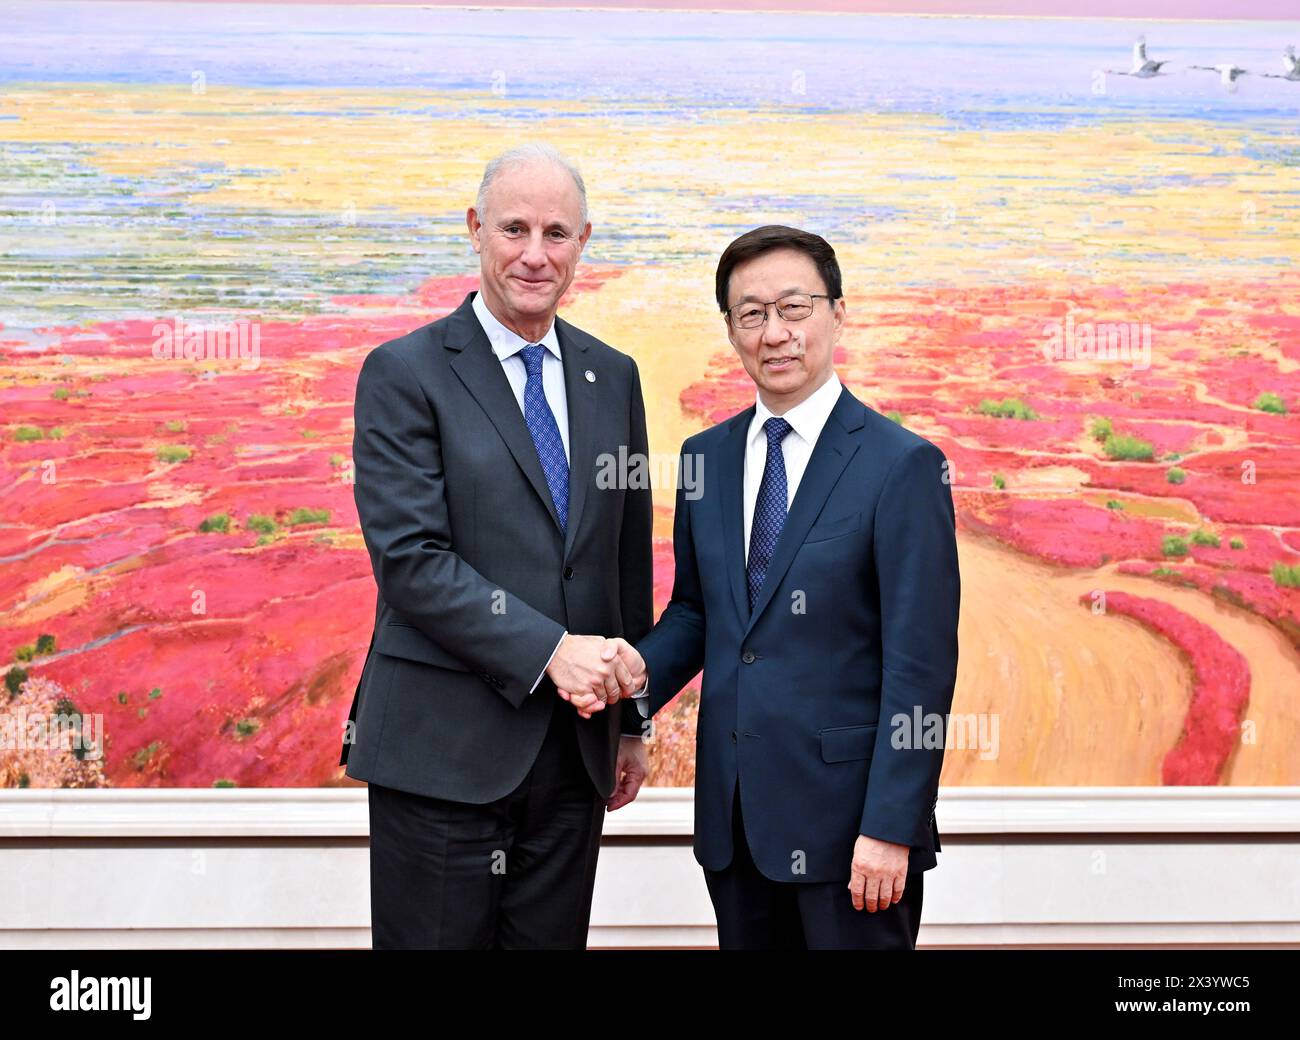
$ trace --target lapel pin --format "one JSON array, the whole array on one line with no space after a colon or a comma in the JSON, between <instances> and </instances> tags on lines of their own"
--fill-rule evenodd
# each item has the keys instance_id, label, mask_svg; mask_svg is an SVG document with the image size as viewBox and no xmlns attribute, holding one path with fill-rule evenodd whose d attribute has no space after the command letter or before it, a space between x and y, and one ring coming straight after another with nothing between
<instances>
[{"instance_id":1,"label":"lapel pin","mask_svg":"<svg viewBox=\"0 0 1300 1040\"><path fill-rule=\"evenodd\" d=\"M590 383L594 383L596 378L595 374L592 370L588 369L584 373L586 380Z\"/></svg>"}]
</instances>

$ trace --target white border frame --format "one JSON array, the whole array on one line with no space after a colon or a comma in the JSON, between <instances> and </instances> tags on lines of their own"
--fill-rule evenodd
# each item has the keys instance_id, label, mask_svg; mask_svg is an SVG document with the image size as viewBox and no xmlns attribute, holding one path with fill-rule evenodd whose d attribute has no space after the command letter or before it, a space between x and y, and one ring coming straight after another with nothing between
<instances>
[{"instance_id":1,"label":"white border frame","mask_svg":"<svg viewBox=\"0 0 1300 1040\"><path fill-rule=\"evenodd\" d=\"M354 837L368 834L365 787L347 788L176 788L11 789L0 791L0 839L9 838ZM1152 834L1300 833L1300 787L1233 787L941 787L936 814L940 835L1094 834L1099 833ZM652 787L643 789L636 802L606 817L604 833L607 838L689 836L693 834L693 789Z\"/></svg>"},{"instance_id":2,"label":"white border frame","mask_svg":"<svg viewBox=\"0 0 1300 1040\"><path fill-rule=\"evenodd\" d=\"M942 790L936 813L943 845L938 868L925 874L925 908L918 945L924 948L1203 947L1300 948L1300 894L1295 865L1300 859L1300 787L1168 788L959 787ZM0 943L0 948L370 948L367 791L360 788L152 788L0 790L0 796ZM606 817L589 937L591 948L706 947L717 945L712 905L692 851L693 791L685 788L647 788L633 804Z\"/></svg>"}]
</instances>

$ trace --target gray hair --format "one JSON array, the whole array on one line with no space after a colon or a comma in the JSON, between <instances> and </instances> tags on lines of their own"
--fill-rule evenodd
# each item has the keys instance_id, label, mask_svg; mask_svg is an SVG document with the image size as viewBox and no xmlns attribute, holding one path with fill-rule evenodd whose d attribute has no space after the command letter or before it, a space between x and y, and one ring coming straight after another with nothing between
<instances>
[{"instance_id":1,"label":"gray hair","mask_svg":"<svg viewBox=\"0 0 1300 1040\"><path fill-rule=\"evenodd\" d=\"M475 204L479 219L483 219L487 191L498 175L506 169L538 162L551 164L567 171L572 177L577 187L580 199L580 224L584 228L588 221L587 201L584 181L580 172L575 164L551 145L544 143L528 143L508 149L489 161L486 166L479 188Z\"/></svg>"}]
</instances>

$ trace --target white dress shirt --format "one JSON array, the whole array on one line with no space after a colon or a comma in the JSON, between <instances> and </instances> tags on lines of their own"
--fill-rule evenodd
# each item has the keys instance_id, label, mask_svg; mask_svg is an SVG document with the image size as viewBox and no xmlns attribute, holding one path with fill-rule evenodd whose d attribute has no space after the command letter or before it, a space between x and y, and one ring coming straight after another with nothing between
<instances>
[{"instance_id":1,"label":"white dress shirt","mask_svg":"<svg viewBox=\"0 0 1300 1040\"><path fill-rule=\"evenodd\" d=\"M538 342L544 347L542 373L544 395L556 420L566 455L566 460L570 460L569 429L566 392L561 352L554 321L540 341L528 341L502 324L488 308L480 291L473 297L472 306L485 332L494 353L501 363L521 411L525 410L524 394L527 380L527 369L520 352L525 347Z\"/></svg>"},{"instance_id":2,"label":"white dress shirt","mask_svg":"<svg viewBox=\"0 0 1300 1040\"><path fill-rule=\"evenodd\" d=\"M571 462L570 458L567 401L560 347L553 320L541 341L529 341L503 325L489 309L480 290L472 299L472 307L509 382L521 412L525 413L524 393L527 381L527 368L519 351L535 342L540 342L544 348L542 374L544 395L558 425L567 461ZM529 692L535 691L564 637L562 637Z\"/></svg>"},{"instance_id":3,"label":"white dress shirt","mask_svg":"<svg viewBox=\"0 0 1300 1040\"><path fill-rule=\"evenodd\" d=\"M804 401L785 412L782 416L793 428L781 442L787 482L787 511L791 506L814 447L841 394L842 385L833 371L829 378ZM764 423L775 414L757 397L756 410L749 427L745 454L743 530L746 566L749 556L750 534L759 490L766 464L768 443Z\"/></svg>"}]
</instances>

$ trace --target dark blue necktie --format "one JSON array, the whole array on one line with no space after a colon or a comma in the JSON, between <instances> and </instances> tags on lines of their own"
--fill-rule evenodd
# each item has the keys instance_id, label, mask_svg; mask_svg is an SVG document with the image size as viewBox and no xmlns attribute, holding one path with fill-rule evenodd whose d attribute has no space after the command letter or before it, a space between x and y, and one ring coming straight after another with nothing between
<instances>
[{"instance_id":1,"label":"dark blue necktie","mask_svg":"<svg viewBox=\"0 0 1300 1040\"><path fill-rule=\"evenodd\" d=\"M526 367L527 380L524 392L525 420L538 454L562 531L567 529L569 469L558 424L544 394L542 371L544 347L539 344L522 347L520 354Z\"/></svg>"},{"instance_id":2,"label":"dark blue necktie","mask_svg":"<svg viewBox=\"0 0 1300 1040\"><path fill-rule=\"evenodd\" d=\"M766 462L757 497L751 528L747 570L749 604L751 613L762 588L774 549L787 515L788 490L785 464L781 444L783 439L793 429L787 421L778 417L770 417L763 425L768 440Z\"/></svg>"}]
</instances>

